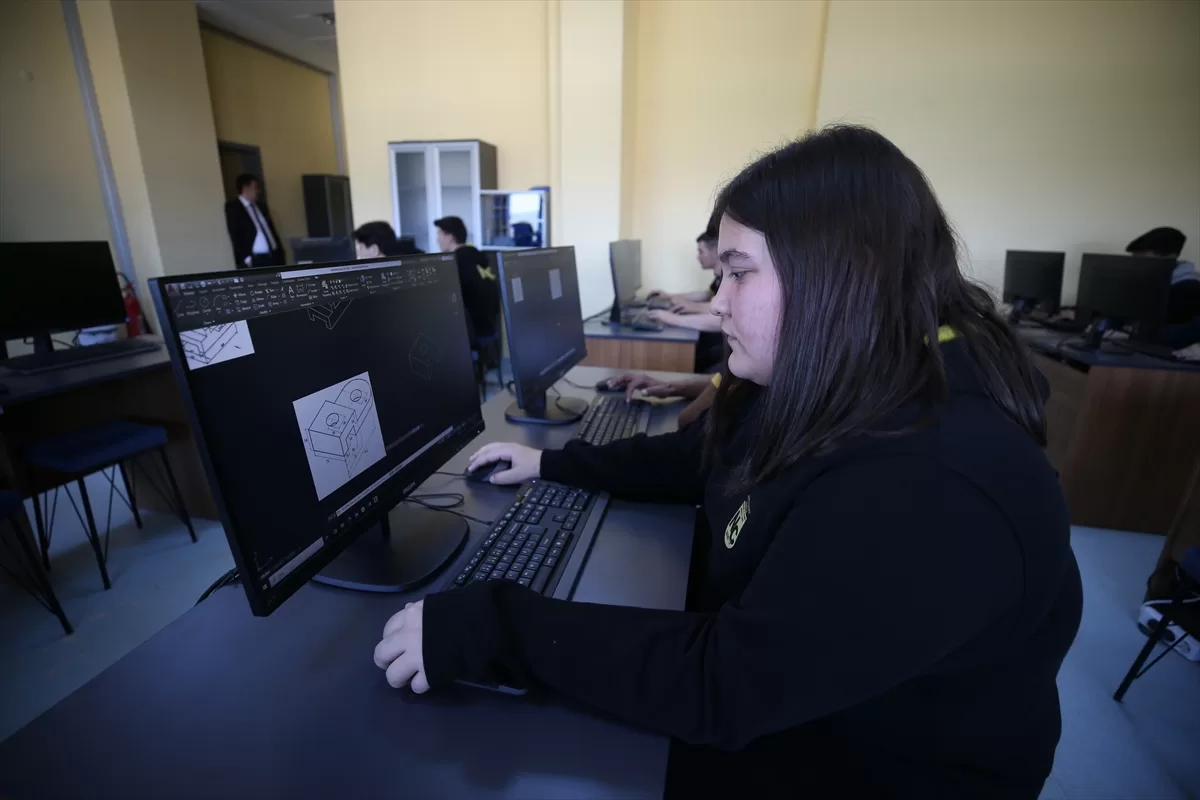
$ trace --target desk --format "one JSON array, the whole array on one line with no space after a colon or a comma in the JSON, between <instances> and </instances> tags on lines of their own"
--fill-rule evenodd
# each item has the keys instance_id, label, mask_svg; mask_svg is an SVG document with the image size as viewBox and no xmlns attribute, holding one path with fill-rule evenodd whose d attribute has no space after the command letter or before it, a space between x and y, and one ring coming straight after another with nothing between
<instances>
[{"instance_id":1,"label":"desk","mask_svg":"<svg viewBox=\"0 0 1200 800\"><path fill-rule=\"evenodd\" d=\"M268 618L253 618L240 587L222 589L0 745L0 797L174 798L463 798L660 797L664 786L668 740L563 705L458 687L423 698L390 689L371 657L385 621L415 595L371 595L309 584ZM612 502L576 589L575 600L674 609L683 608L694 523L692 508ZM561 446L574 429L508 425L502 416L510 398L500 394L483 407L487 430L476 442L513 440L536 446ZM490 519L510 503L516 490L435 475L417 491L457 490L467 496L465 513ZM651 432L673 430L680 405L655 408ZM445 576L455 576L485 535L485 528L473 524L471 541ZM616 374L612 369L576 368L570 377L585 386ZM463 470L471 447L447 463L445 470ZM564 382L563 393L588 398L592 393L572 390Z\"/></svg>"},{"instance_id":2,"label":"desk","mask_svg":"<svg viewBox=\"0 0 1200 800\"><path fill-rule=\"evenodd\" d=\"M0 395L0 485L7 483L27 495L46 488L26 469L21 454L26 444L44 437L122 417L163 425L170 438L167 451L189 514L212 519L218 518L165 347L153 351L25 376L0 367L0 382L8 386L8 392ZM139 506L154 510L168 510L160 497L151 489L136 492ZM149 473L156 474L156 466L147 465ZM158 337L145 337L160 342Z\"/></svg>"},{"instance_id":3,"label":"desk","mask_svg":"<svg viewBox=\"0 0 1200 800\"><path fill-rule=\"evenodd\" d=\"M584 320L584 332L588 355L582 364L607 367L624 371L635 370L639 371L656 370L672 372L693 373L699 332L690 329L669 327L661 331L636 331L629 327L610 323L606 317Z\"/></svg>"},{"instance_id":4,"label":"desk","mask_svg":"<svg viewBox=\"0 0 1200 800\"><path fill-rule=\"evenodd\" d=\"M1141 354L1085 350L1067 345L1068 334L1022 325L1017 333L1034 351L1034 361L1050 381L1051 395L1046 411L1049 438L1047 454L1060 476L1073 524L1165 534L1188 495L1200 445L1200 366L1162 360Z\"/></svg>"}]
</instances>

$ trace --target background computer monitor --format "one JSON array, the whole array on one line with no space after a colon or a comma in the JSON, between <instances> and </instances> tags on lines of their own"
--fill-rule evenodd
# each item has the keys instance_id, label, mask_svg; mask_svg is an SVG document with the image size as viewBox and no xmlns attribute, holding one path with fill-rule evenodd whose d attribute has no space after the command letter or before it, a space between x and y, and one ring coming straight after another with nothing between
<instances>
[{"instance_id":1,"label":"background computer monitor","mask_svg":"<svg viewBox=\"0 0 1200 800\"><path fill-rule=\"evenodd\" d=\"M320 263L355 260L356 255L353 240L347 237L342 238L295 238L291 240L294 264Z\"/></svg>"},{"instance_id":2,"label":"background computer monitor","mask_svg":"<svg viewBox=\"0 0 1200 800\"><path fill-rule=\"evenodd\" d=\"M586 403L574 398L557 397L548 404L546 393L568 370L586 356L574 247L497 252L501 288L502 306L518 400L505 411L510 422L552 424L566 424L577 420L586 409Z\"/></svg>"},{"instance_id":3,"label":"background computer monitor","mask_svg":"<svg viewBox=\"0 0 1200 800\"><path fill-rule=\"evenodd\" d=\"M1023 315L1037 308L1049 314L1056 312L1060 304L1062 289L1065 254L1061 252L1023 251L1010 250L1006 252L1003 297L1004 302L1011 304L1012 309L1010 319L1015 322Z\"/></svg>"},{"instance_id":4,"label":"background computer monitor","mask_svg":"<svg viewBox=\"0 0 1200 800\"><path fill-rule=\"evenodd\" d=\"M378 591L405 590L430 578L455 555L467 536L463 519L398 502L483 430L454 255L434 254L310 267L257 269L155 279L152 294L206 471L252 609L260 616L269 613L311 578L346 587Z\"/></svg>"},{"instance_id":5,"label":"background computer monitor","mask_svg":"<svg viewBox=\"0 0 1200 800\"><path fill-rule=\"evenodd\" d=\"M610 243L610 265L614 289L614 299L610 314L610 322L621 323L621 309L631 304L634 300L642 282L641 267L641 240L618 240Z\"/></svg>"},{"instance_id":6,"label":"background computer monitor","mask_svg":"<svg viewBox=\"0 0 1200 800\"><path fill-rule=\"evenodd\" d=\"M1138 340L1152 339L1165 319L1170 288L1171 275L1177 263L1175 259L1124 255L1083 254L1075 317L1081 322L1093 322L1088 344L1098 347L1106 330L1123 325L1137 326L1134 335Z\"/></svg>"},{"instance_id":7,"label":"background computer monitor","mask_svg":"<svg viewBox=\"0 0 1200 800\"><path fill-rule=\"evenodd\" d=\"M126 312L120 283L108 243L104 241L82 242L46 242L0 243L0 340L33 336L36 351L47 352L53 348L50 333L75 330L94 326L120 324L126 322Z\"/></svg>"}]
</instances>

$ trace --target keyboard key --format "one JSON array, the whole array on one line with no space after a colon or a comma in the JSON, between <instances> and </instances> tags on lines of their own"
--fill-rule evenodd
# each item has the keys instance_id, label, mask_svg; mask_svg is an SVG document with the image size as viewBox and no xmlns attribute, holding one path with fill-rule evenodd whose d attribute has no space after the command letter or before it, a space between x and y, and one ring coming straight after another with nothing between
<instances>
[{"instance_id":1,"label":"keyboard key","mask_svg":"<svg viewBox=\"0 0 1200 800\"><path fill-rule=\"evenodd\" d=\"M568 531L573 531L576 527L575 523L571 522L565 522L562 526L563 530Z\"/></svg>"},{"instance_id":2,"label":"keyboard key","mask_svg":"<svg viewBox=\"0 0 1200 800\"><path fill-rule=\"evenodd\" d=\"M543 562L545 566L552 568L556 566L559 559L556 557L547 557Z\"/></svg>"},{"instance_id":3,"label":"keyboard key","mask_svg":"<svg viewBox=\"0 0 1200 800\"><path fill-rule=\"evenodd\" d=\"M516 569L512 569L507 572L504 576L506 580L515 581L520 577L521 573Z\"/></svg>"},{"instance_id":4,"label":"keyboard key","mask_svg":"<svg viewBox=\"0 0 1200 800\"><path fill-rule=\"evenodd\" d=\"M517 582L518 584L527 588L531 586L531 579L521 578Z\"/></svg>"},{"instance_id":5,"label":"keyboard key","mask_svg":"<svg viewBox=\"0 0 1200 800\"><path fill-rule=\"evenodd\" d=\"M566 512L561 512L555 514L552 518L553 522L560 523L566 521L567 516Z\"/></svg>"},{"instance_id":6,"label":"keyboard key","mask_svg":"<svg viewBox=\"0 0 1200 800\"><path fill-rule=\"evenodd\" d=\"M498 567L489 574L489 579L494 580L502 579L506 571L505 569Z\"/></svg>"},{"instance_id":7,"label":"keyboard key","mask_svg":"<svg viewBox=\"0 0 1200 800\"><path fill-rule=\"evenodd\" d=\"M534 591L539 593L543 592L552 573L552 568L543 566L538 572L532 583L531 587Z\"/></svg>"},{"instance_id":8,"label":"keyboard key","mask_svg":"<svg viewBox=\"0 0 1200 800\"><path fill-rule=\"evenodd\" d=\"M551 549L548 553L548 557L555 558L561 556L562 552L562 548L556 547Z\"/></svg>"},{"instance_id":9,"label":"keyboard key","mask_svg":"<svg viewBox=\"0 0 1200 800\"><path fill-rule=\"evenodd\" d=\"M526 579L532 579L536 576L537 572L537 568L528 568L523 570L520 577Z\"/></svg>"}]
</instances>

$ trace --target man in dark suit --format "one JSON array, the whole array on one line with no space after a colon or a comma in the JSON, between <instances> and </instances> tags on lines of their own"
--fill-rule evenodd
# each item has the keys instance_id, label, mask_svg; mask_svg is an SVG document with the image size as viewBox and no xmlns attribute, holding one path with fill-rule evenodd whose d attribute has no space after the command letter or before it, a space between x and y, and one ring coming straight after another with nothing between
<instances>
[{"instance_id":1,"label":"man in dark suit","mask_svg":"<svg viewBox=\"0 0 1200 800\"><path fill-rule=\"evenodd\" d=\"M285 262L285 256L280 239L265 204L259 201L260 181L256 175L244 174L237 177L235 185L239 195L225 204L225 217L235 256L236 268L271 266L282 266Z\"/></svg>"}]
</instances>

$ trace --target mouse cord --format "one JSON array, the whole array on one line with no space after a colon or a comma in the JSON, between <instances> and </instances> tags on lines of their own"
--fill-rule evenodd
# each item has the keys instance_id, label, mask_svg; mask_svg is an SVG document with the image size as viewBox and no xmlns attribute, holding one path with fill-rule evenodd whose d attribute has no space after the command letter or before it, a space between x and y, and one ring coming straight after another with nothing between
<instances>
[{"instance_id":1,"label":"mouse cord","mask_svg":"<svg viewBox=\"0 0 1200 800\"><path fill-rule=\"evenodd\" d=\"M453 514L466 520L475 522L482 525L490 526L495 522L478 518L455 510L465 504L464 495L456 493L434 493L419 495L411 495L403 501L420 505L430 510ZM435 502L440 500L449 500L449 502Z\"/></svg>"},{"instance_id":2,"label":"mouse cord","mask_svg":"<svg viewBox=\"0 0 1200 800\"><path fill-rule=\"evenodd\" d=\"M239 574L237 568L232 568L222 575L202 593L196 602L197 606L215 592L223 587L234 584L240 580Z\"/></svg>"}]
</instances>

